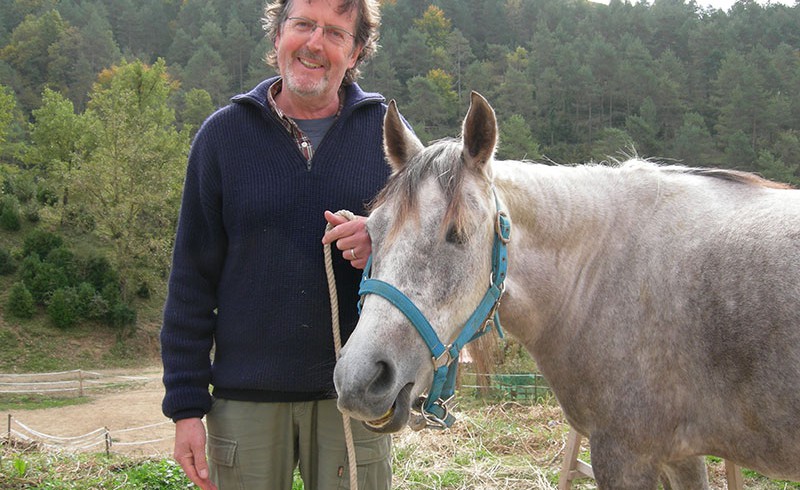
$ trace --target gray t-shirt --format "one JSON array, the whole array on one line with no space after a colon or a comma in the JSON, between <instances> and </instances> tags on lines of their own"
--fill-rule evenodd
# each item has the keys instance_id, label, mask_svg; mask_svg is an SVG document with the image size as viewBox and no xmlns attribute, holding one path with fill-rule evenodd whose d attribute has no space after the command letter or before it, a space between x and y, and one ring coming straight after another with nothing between
<instances>
[{"instance_id":1,"label":"gray t-shirt","mask_svg":"<svg viewBox=\"0 0 800 490\"><path fill-rule=\"evenodd\" d=\"M293 119L302 132L309 138L314 149L316 150L324 136L335 120L335 116L318 119Z\"/></svg>"}]
</instances>

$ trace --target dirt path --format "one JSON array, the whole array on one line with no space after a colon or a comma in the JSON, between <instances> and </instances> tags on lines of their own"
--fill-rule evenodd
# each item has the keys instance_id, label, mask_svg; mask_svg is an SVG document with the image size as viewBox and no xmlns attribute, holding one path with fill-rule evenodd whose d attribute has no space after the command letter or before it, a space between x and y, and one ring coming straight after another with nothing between
<instances>
[{"instance_id":1,"label":"dirt path","mask_svg":"<svg viewBox=\"0 0 800 490\"><path fill-rule=\"evenodd\" d=\"M17 422L39 433L62 438L71 438L84 435L101 428L107 428L111 437L111 451L122 454L139 456L170 455L172 450L174 425L161 414L160 406L163 393L160 366L137 372L133 375L147 378L146 381L134 383L109 393L90 394L92 401L88 403L65 407L30 410L16 410L10 413L13 421L12 430L27 433ZM105 442L92 437L84 443L92 446L83 450L98 452L105 451ZM81 445L69 446L70 450L80 450ZM109 374L122 375L131 375L130 371L126 373L114 372ZM3 433L7 430L4 419ZM48 439L60 443L59 439Z\"/></svg>"}]
</instances>

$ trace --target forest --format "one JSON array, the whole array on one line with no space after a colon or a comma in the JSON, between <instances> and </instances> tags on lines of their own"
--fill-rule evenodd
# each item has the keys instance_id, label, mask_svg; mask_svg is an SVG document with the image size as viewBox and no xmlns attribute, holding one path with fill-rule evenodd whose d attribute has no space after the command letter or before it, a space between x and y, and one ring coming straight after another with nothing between
<instances>
[{"instance_id":1,"label":"forest","mask_svg":"<svg viewBox=\"0 0 800 490\"><path fill-rule=\"evenodd\" d=\"M482 93L496 109L502 136L497 157L545 161L560 164L607 160L633 154L697 166L713 166L753 171L772 179L800 185L800 0L792 6L741 0L727 11L711 9L694 0L612 1L607 5L581 0L382 0L381 49L362 70L361 87L393 98L423 141L457 135L472 90ZM271 46L261 26L263 0L0 0L0 173L3 194L0 210L90 233L106 243L122 276L147 266L161 280L167 269L186 159L192 136L206 116L274 72L263 60Z\"/></svg>"}]
</instances>

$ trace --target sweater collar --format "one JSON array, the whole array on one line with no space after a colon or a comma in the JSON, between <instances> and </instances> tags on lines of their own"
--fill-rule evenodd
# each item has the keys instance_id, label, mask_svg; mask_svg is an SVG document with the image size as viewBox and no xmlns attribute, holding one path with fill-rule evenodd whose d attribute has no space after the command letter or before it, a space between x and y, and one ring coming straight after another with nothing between
<instances>
[{"instance_id":1,"label":"sweater collar","mask_svg":"<svg viewBox=\"0 0 800 490\"><path fill-rule=\"evenodd\" d=\"M357 83L354 83L344 87L344 91L343 104L340 112L340 116L346 115L354 109L364 104L375 103L385 103L385 99L381 94L363 91ZM234 103L255 105L257 107L266 112L271 112L270 106L268 102L268 94L271 86L281 78L277 76L264 80L251 90L233 97L230 99Z\"/></svg>"}]
</instances>

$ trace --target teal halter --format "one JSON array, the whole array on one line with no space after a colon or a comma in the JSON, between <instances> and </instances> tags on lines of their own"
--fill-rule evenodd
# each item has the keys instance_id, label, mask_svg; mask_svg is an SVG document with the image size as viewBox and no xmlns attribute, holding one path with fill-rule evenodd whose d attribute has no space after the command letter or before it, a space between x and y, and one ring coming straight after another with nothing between
<instances>
[{"instance_id":1,"label":"teal halter","mask_svg":"<svg viewBox=\"0 0 800 490\"><path fill-rule=\"evenodd\" d=\"M422 396L419 401L420 413L428 427L444 429L450 427L455 420L454 416L447 410L447 404L454 396L459 353L465 345L487 333L494 326L502 339L503 333L499 320L498 308L503 294L508 263L507 244L510 239L511 224L507 214L501 208L493 187L497 209L494 241L492 253L492 273L490 285L481 302L465 324L455 341L447 347L442 343L430 323L412 301L395 287L383 281L370 278L372 256L368 259L362 278L359 292L362 302L366 294L376 294L385 298L403 313L414 326L430 350L434 367L433 382L427 396Z\"/></svg>"}]
</instances>

